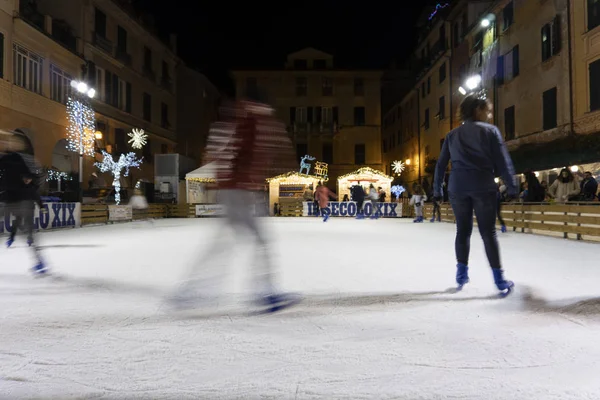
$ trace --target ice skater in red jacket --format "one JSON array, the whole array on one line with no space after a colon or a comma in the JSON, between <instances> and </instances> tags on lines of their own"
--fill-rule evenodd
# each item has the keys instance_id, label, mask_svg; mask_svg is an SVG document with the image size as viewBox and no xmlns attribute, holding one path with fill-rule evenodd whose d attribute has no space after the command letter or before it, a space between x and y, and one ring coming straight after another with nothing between
<instances>
[{"instance_id":1,"label":"ice skater in red jacket","mask_svg":"<svg viewBox=\"0 0 600 400\"><path fill-rule=\"evenodd\" d=\"M320 210L325 209L328 205L330 198L337 199L337 195L334 193L320 182L319 183L315 192L315 198L319 205ZM329 218L329 213L325 213L323 216L323 222L327 222Z\"/></svg>"}]
</instances>

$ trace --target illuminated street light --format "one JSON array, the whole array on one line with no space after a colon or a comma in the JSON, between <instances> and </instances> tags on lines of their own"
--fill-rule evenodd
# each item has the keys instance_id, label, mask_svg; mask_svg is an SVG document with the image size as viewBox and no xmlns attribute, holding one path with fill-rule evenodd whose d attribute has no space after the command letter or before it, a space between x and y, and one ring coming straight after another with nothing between
<instances>
[{"instance_id":1,"label":"illuminated street light","mask_svg":"<svg viewBox=\"0 0 600 400\"><path fill-rule=\"evenodd\" d=\"M96 131L95 134L95 139L98 140L102 140L103 136L103 133L100 131Z\"/></svg>"},{"instance_id":2,"label":"illuminated street light","mask_svg":"<svg viewBox=\"0 0 600 400\"><path fill-rule=\"evenodd\" d=\"M70 85L80 93L82 94L86 94L90 98L94 98L96 93L95 89L93 88L87 87L89 86L85 83L86 82L73 80Z\"/></svg>"},{"instance_id":3,"label":"illuminated street light","mask_svg":"<svg viewBox=\"0 0 600 400\"><path fill-rule=\"evenodd\" d=\"M579 167L577 166L573 166L570 168L571 172L576 173L579 171Z\"/></svg>"},{"instance_id":4,"label":"illuminated street light","mask_svg":"<svg viewBox=\"0 0 600 400\"><path fill-rule=\"evenodd\" d=\"M411 164L411 160L409 159L408 158L405 162L405 165L410 165Z\"/></svg>"},{"instance_id":5,"label":"illuminated street light","mask_svg":"<svg viewBox=\"0 0 600 400\"><path fill-rule=\"evenodd\" d=\"M475 90L481 83L482 79L480 75L475 75L473 76L468 78L465 83L468 89L471 90Z\"/></svg>"},{"instance_id":6,"label":"illuminated street light","mask_svg":"<svg viewBox=\"0 0 600 400\"><path fill-rule=\"evenodd\" d=\"M489 19L488 18L484 18L481 22L481 26L485 28L489 27L491 23Z\"/></svg>"},{"instance_id":7,"label":"illuminated street light","mask_svg":"<svg viewBox=\"0 0 600 400\"><path fill-rule=\"evenodd\" d=\"M467 92L461 85L458 89L458 90L462 95L466 95L467 93Z\"/></svg>"}]
</instances>

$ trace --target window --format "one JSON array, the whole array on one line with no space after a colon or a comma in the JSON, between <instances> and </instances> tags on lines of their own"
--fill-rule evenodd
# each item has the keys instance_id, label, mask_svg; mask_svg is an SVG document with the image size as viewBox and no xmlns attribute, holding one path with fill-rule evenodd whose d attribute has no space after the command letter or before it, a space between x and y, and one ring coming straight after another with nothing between
<instances>
[{"instance_id":1,"label":"window","mask_svg":"<svg viewBox=\"0 0 600 400\"><path fill-rule=\"evenodd\" d=\"M366 118L365 107L354 107L354 125L357 126L364 126L366 122Z\"/></svg>"},{"instance_id":2,"label":"window","mask_svg":"<svg viewBox=\"0 0 600 400\"><path fill-rule=\"evenodd\" d=\"M296 78L296 96L306 96L307 94L307 78Z\"/></svg>"},{"instance_id":3,"label":"window","mask_svg":"<svg viewBox=\"0 0 600 400\"><path fill-rule=\"evenodd\" d=\"M589 65L589 80L590 102L590 111L600 110L600 60L597 60Z\"/></svg>"},{"instance_id":4,"label":"window","mask_svg":"<svg viewBox=\"0 0 600 400\"><path fill-rule=\"evenodd\" d=\"M39 94L42 94L42 81L43 59L39 56L31 52L16 44L13 44L13 53L14 75L13 82L17 85Z\"/></svg>"},{"instance_id":5,"label":"window","mask_svg":"<svg viewBox=\"0 0 600 400\"><path fill-rule=\"evenodd\" d=\"M296 110L296 117L295 122L301 124L306 124L307 122L307 108L305 107L297 107Z\"/></svg>"},{"instance_id":6,"label":"window","mask_svg":"<svg viewBox=\"0 0 600 400\"><path fill-rule=\"evenodd\" d=\"M307 69L308 65L307 60L303 59L296 59L298 60L294 60L294 68L303 70Z\"/></svg>"},{"instance_id":7,"label":"window","mask_svg":"<svg viewBox=\"0 0 600 400\"><path fill-rule=\"evenodd\" d=\"M253 77L249 77L247 78L246 79L246 96L250 98L255 98L258 94L258 86L257 79Z\"/></svg>"},{"instance_id":8,"label":"window","mask_svg":"<svg viewBox=\"0 0 600 400\"><path fill-rule=\"evenodd\" d=\"M144 47L144 63L143 68L145 72L150 72L153 70L152 65L152 53L151 49L145 46Z\"/></svg>"},{"instance_id":9,"label":"window","mask_svg":"<svg viewBox=\"0 0 600 400\"><path fill-rule=\"evenodd\" d=\"M303 143L300 143L296 144L296 151L297 159L299 160L305 156L308 152L308 148L307 144Z\"/></svg>"},{"instance_id":10,"label":"window","mask_svg":"<svg viewBox=\"0 0 600 400\"><path fill-rule=\"evenodd\" d=\"M595 28L600 25L600 0L587 0L587 5L588 23L587 30L589 31Z\"/></svg>"},{"instance_id":11,"label":"window","mask_svg":"<svg viewBox=\"0 0 600 400\"><path fill-rule=\"evenodd\" d=\"M124 153L128 152L126 135L124 130L116 127L115 132L115 151L118 153Z\"/></svg>"},{"instance_id":12,"label":"window","mask_svg":"<svg viewBox=\"0 0 600 400\"><path fill-rule=\"evenodd\" d=\"M322 149L322 161L328 164L333 164L333 144L329 143L324 143Z\"/></svg>"},{"instance_id":13,"label":"window","mask_svg":"<svg viewBox=\"0 0 600 400\"><path fill-rule=\"evenodd\" d=\"M439 98L439 110L438 112L439 120L441 120L445 119L445 97L443 96Z\"/></svg>"},{"instance_id":14,"label":"window","mask_svg":"<svg viewBox=\"0 0 600 400\"><path fill-rule=\"evenodd\" d=\"M95 8L95 31L96 35L97 35L104 38L106 37L106 23L107 19L105 14L97 8Z\"/></svg>"},{"instance_id":15,"label":"window","mask_svg":"<svg viewBox=\"0 0 600 400\"><path fill-rule=\"evenodd\" d=\"M96 66L95 68L95 72L96 76L95 78L96 86L95 86L97 98L102 101L106 101L105 92L105 70L101 68Z\"/></svg>"},{"instance_id":16,"label":"window","mask_svg":"<svg viewBox=\"0 0 600 400\"><path fill-rule=\"evenodd\" d=\"M129 113L131 113L131 84L123 80L119 80L118 99L117 107L120 109Z\"/></svg>"},{"instance_id":17,"label":"window","mask_svg":"<svg viewBox=\"0 0 600 400\"><path fill-rule=\"evenodd\" d=\"M354 78L354 95L357 96L363 96L364 94L364 79L362 78Z\"/></svg>"},{"instance_id":18,"label":"window","mask_svg":"<svg viewBox=\"0 0 600 400\"><path fill-rule=\"evenodd\" d=\"M161 153L164 154L168 154L169 152L169 148L167 144L161 144Z\"/></svg>"},{"instance_id":19,"label":"window","mask_svg":"<svg viewBox=\"0 0 600 400\"><path fill-rule=\"evenodd\" d=\"M461 41L460 32L460 27L459 22L455 22L453 28L453 41L455 49L457 47L458 47Z\"/></svg>"},{"instance_id":20,"label":"window","mask_svg":"<svg viewBox=\"0 0 600 400\"><path fill-rule=\"evenodd\" d=\"M514 5L512 0L510 3L505 6L502 13L503 13L503 30L506 30L513 24L514 20Z\"/></svg>"},{"instance_id":21,"label":"window","mask_svg":"<svg viewBox=\"0 0 600 400\"><path fill-rule=\"evenodd\" d=\"M430 121L429 108L427 108L424 113L424 128L425 130L429 129L430 125Z\"/></svg>"},{"instance_id":22,"label":"window","mask_svg":"<svg viewBox=\"0 0 600 400\"><path fill-rule=\"evenodd\" d=\"M517 45L509 52L502 56L499 56L497 60L498 63L497 68L497 78L500 85L511 80L519 75L519 46Z\"/></svg>"},{"instance_id":23,"label":"window","mask_svg":"<svg viewBox=\"0 0 600 400\"><path fill-rule=\"evenodd\" d=\"M71 92L71 85L72 77L54 65L50 65L50 81L51 85L50 89L50 96L52 100L65 104L66 104Z\"/></svg>"},{"instance_id":24,"label":"window","mask_svg":"<svg viewBox=\"0 0 600 400\"><path fill-rule=\"evenodd\" d=\"M545 61L557 54L560 50L561 41L560 36L560 16L557 15L552 22L547 24L543 26L541 31L542 49L542 61Z\"/></svg>"},{"instance_id":25,"label":"window","mask_svg":"<svg viewBox=\"0 0 600 400\"><path fill-rule=\"evenodd\" d=\"M431 76L429 76L427 80L427 94L429 95L431 91Z\"/></svg>"},{"instance_id":26,"label":"window","mask_svg":"<svg viewBox=\"0 0 600 400\"><path fill-rule=\"evenodd\" d=\"M364 165L366 162L366 149L365 144L356 144L355 147L355 156L354 154L355 162L353 162L357 165Z\"/></svg>"},{"instance_id":27,"label":"window","mask_svg":"<svg viewBox=\"0 0 600 400\"><path fill-rule=\"evenodd\" d=\"M143 119L151 123L152 104L151 94L145 93L143 95Z\"/></svg>"},{"instance_id":28,"label":"window","mask_svg":"<svg viewBox=\"0 0 600 400\"><path fill-rule=\"evenodd\" d=\"M425 82L422 82L421 87L421 92L422 98L425 98L426 96L426 89Z\"/></svg>"},{"instance_id":29,"label":"window","mask_svg":"<svg viewBox=\"0 0 600 400\"><path fill-rule=\"evenodd\" d=\"M468 21L468 17L467 13L465 13L462 15L461 24L461 38L463 38L465 37L467 33Z\"/></svg>"},{"instance_id":30,"label":"window","mask_svg":"<svg viewBox=\"0 0 600 400\"><path fill-rule=\"evenodd\" d=\"M322 78L322 95L325 96L332 96L333 94L333 80L330 78Z\"/></svg>"},{"instance_id":31,"label":"window","mask_svg":"<svg viewBox=\"0 0 600 400\"><path fill-rule=\"evenodd\" d=\"M165 61L163 59L162 63L162 67L161 76L163 82L169 82L170 80L169 64Z\"/></svg>"},{"instance_id":32,"label":"window","mask_svg":"<svg viewBox=\"0 0 600 400\"><path fill-rule=\"evenodd\" d=\"M446 63L443 63L439 70L439 83L443 83L445 81L446 77L446 72L447 74L446 67Z\"/></svg>"},{"instance_id":33,"label":"window","mask_svg":"<svg viewBox=\"0 0 600 400\"><path fill-rule=\"evenodd\" d=\"M321 113L319 117L320 121L318 119L317 121L327 125L331 124L333 121L333 109L330 107L323 107L320 109Z\"/></svg>"},{"instance_id":34,"label":"window","mask_svg":"<svg viewBox=\"0 0 600 400\"><path fill-rule=\"evenodd\" d=\"M505 109L504 113L505 133L505 138L507 141L511 140L515 138L515 108L516 107L512 106Z\"/></svg>"},{"instance_id":35,"label":"window","mask_svg":"<svg viewBox=\"0 0 600 400\"><path fill-rule=\"evenodd\" d=\"M326 69L327 64L325 59L317 59L313 61L313 68L316 69Z\"/></svg>"},{"instance_id":36,"label":"window","mask_svg":"<svg viewBox=\"0 0 600 400\"><path fill-rule=\"evenodd\" d=\"M4 49L5 51L4 44L4 34L0 33L0 78L4 78Z\"/></svg>"},{"instance_id":37,"label":"window","mask_svg":"<svg viewBox=\"0 0 600 400\"><path fill-rule=\"evenodd\" d=\"M164 103L161 103L161 127L164 128L168 128L170 127L169 118L169 114L168 105Z\"/></svg>"},{"instance_id":38,"label":"window","mask_svg":"<svg viewBox=\"0 0 600 400\"><path fill-rule=\"evenodd\" d=\"M117 52L120 54L126 54L127 52L127 32L123 27L119 26L118 25L117 36Z\"/></svg>"},{"instance_id":39,"label":"window","mask_svg":"<svg viewBox=\"0 0 600 400\"><path fill-rule=\"evenodd\" d=\"M548 90L543 93L543 130L553 129L557 127L557 88L555 87Z\"/></svg>"}]
</instances>

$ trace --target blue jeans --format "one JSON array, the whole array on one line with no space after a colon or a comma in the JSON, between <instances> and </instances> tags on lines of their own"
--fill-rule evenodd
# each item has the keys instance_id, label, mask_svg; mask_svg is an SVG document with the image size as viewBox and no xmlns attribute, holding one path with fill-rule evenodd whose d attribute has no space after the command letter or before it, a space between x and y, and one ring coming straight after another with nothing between
<instances>
[{"instance_id":1,"label":"blue jeans","mask_svg":"<svg viewBox=\"0 0 600 400\"><path fill-rule=\"evenodd\" d=\"M455 249L457 261L460 264L468 265L470 249L470 241L473 229L473 211L477 219L479 231L483 240L486 253L489 263L492 268L501 268L499 252L499 247L496 235L496 230L497 192L490 192L488 193L475 193L459 195L452 193L450 195L450 200L456 220L457 230L455 245Z\"/></svg>"}]
</instances>

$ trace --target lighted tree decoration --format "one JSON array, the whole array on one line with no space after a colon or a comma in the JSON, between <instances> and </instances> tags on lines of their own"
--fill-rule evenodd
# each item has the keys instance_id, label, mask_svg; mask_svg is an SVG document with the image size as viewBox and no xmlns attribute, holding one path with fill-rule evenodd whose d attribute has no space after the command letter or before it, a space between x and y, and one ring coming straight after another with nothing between
<instances>
[{"instance_id":1,"label":"lighted tree decoration","mask_svg":"<svg viewBox=\"0 0 600 400\"><path fill-rule=\"evenodd\" d=\"M403 186L399 185L396 185L391 187L391 193L399 199L403 192L405 192L405 188Z\"/></svg>"},{"instance_id":2,"label":"lighted tree decoration","mask_svg":"<svg viewBox=\"0 0 600 400\"><path fill-rule=\"evenodd\" d=\"M58 171L53 169L48 169L46 173L46 181L48 182L53 181L57 181L57 185L58 191L61 191L61 183L64 181L71 181L72 179L71 175L65 172Z\"/></svg>"},{"instance_id":3,"label":"lighted tree decoration","mask_svg":"<svg viewBox=\"0 0 600 400\"><path fill-rule=\"evenodd\" d=\"M81 156L85 155L94 156L95 148L95 111L82 99L76 99L69 96L67 104L67 116L68 120L67 133L67 149L77 153Z\"/></svg>"},{"instance_id":4,"label":"lighted tree decoration","mask_svg":"<svg viewBox=\"0 0 600 400\"><path fill-rule=\"evenodd\" d=\"M405 167L404 163L401 161L394 161L392 164L392 168L395 174L400 174L404 171Z\"/></svg>"},{"instance_id":5,"label":"lighted tree decoration","mask_svg":"<svg viewBox=\"0 0 600 400\"><path fill-rule=\"evenodd\" d=\"M120 196L121 184L120 180L121 176L128 177L130 168L139 168L142 163L142 159L137 159L135 153L131 152L123 155L122 153L117 163L109 153L102 151L103 159L102 163L94 163L99 168L101 172L110 172L113 176L113 186L115 190L115 201L117 205L120 204Z\"/></svg>"},{"instance_id":6,"label":"lighted tree decoration","mask_svg":"<svg viewBox=\"0 0 600 400\"><path fill-rule=\"evenodd\" d=\"M134 128L128 135L131 139L127 143L131 143L131 147L135 149L142 149L143 146L147 144L147 140L148 136L144 131L145 130L141 129Z\"/></svg>"}]
</instances>

